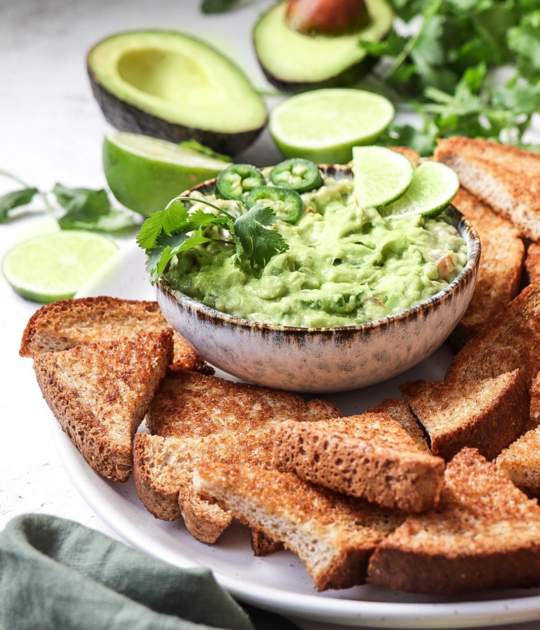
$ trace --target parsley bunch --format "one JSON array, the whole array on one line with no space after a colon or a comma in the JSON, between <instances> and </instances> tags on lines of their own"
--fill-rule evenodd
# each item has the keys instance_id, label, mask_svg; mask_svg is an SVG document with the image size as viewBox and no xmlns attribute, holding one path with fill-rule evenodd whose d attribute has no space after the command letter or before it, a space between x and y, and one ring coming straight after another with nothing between
<instances>
[{"instance_id":1,"label":"parsley bunch","mask_svg":"<svg viewBox=\"0 0 540 630\"><path fill-rule=\"evenodd\" d=\"M389 65L381 78L411 104L424 118L424 127L419 131L408 125L392 127L383 139L387 144L407 144L424 155L432 154L436 138L458 135L491 139L521 145L533 113L540 110L540 0L390 0L398 17L405 22L420 18L422 24L415 35L406 38L392 31L387 39L381 42L359 42L373 56L385 57ZM489 70L510 66L512 75L504 86L494 87Z\"/></svg>"},{"instance_id":2,"label":"parsley bunch","mask_svg":"<svg viewBox=\"0 0 540 630\"><path fill-rule=\"evenodd\" d=\"M271 209L258 202L248 210L239 201L236 216L202 199L195 200L188 197L179 197L170 203L165 210L151 214L144 223L137 237L137 244L147 252L146 269L149 273L153 285L165 271L170 261L179 254L195 247L211 242L219 242L234 248L234 256L239 259L245 256L255 268L263 268L273 256L289 249L286 241L279 232L269 229L276 222L277 217ZM199 210L191 214L182 201L202 203L211 208L216 213Z\"/></svg>"},{"instance_id":3,"label":"parsley bunch","mask_svg":"<svg viewBox=\"0 0 540 630\"><path fill-rule=\"evenodd\" d=\"M4 171L0 171L0 175L4 176L16 181L21 187L0 197L0 224L8 222L14 216L12 211L16 209L30 204L36 195L40 195L43 199L47 208L56 219L61 229L76 229L109 232L116 232L133 227L135 222L132 214L126 211L113 208L108 194L104 189L94 190L83 188L69 188L57 183L52 192L58 204L62 209L61 213L55 212L49 202L47 194L35 187L31 187L16 177Z\"/></svg>"}]
</instances>

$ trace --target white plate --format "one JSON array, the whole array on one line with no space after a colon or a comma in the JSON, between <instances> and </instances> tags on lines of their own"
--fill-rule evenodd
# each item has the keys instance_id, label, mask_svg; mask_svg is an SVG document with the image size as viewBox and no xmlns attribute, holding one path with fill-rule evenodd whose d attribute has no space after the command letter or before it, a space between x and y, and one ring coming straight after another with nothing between
<instances>
[{"instance_id":1,"label":"white plate","mask_svg":"<svg viewBox=\"0 0 540 630\"><path fill-rule=\"evenodd\" d=\"M248 529L238 524L231 526L214 546L198 543L187 531L181 521L169 523L154 519L139 502L132 480L125 484L117 484L106 480L91 469L55 422L55 442L65 469L84 499L106 523L129 543L153 556L180 567L207 566L213 570L218 581L238 599L270 610L308 619L358 626L389 628L457 628L492 625L540 619L540 589L518 589L483 593L464 598L449 598L408 594L367 586L361 586L346 590L316 593L304 567L293 553L283 551L264 558L255 558L250 549ZM399 396L398 385L408 379L442 379L452 356L450 349L443 347L423 363L401 376L371 388L327 397L341 408L345 415L358 413L388 397ZM148 299L151 295L143 268L143 257L134 246L127 249L123 258L85 289L84 295L105 294L136 299Z\"/></svg>"}]
</instances>

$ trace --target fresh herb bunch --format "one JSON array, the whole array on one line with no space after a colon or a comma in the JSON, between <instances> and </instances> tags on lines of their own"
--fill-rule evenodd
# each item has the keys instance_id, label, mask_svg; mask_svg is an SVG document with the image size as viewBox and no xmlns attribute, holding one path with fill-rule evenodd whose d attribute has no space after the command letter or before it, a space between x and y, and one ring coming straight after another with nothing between
<instances>
[{"instance_id":1,"label":"fresh herb bunch","mask_svg":"<svg viewBox=\"0 0 540 630\"><path fill-rule=\"evenodd\" d=\"M457 135L484 138L522 145L524 132L529 128L532 114L540 108L540 0L390 0L398 17L407 22L421 17L422 23L417 33L410 37L399 36L394 30L384 42L359 42L371 55L390 58L390 64L382 79L404 97L424 117L424 127L419 131L408 125L393 126L382 140L389 144L407 144L424 155L432 154L436 138ZM489 71L507 65L513 68L512 76L504 86L494 87Z\"/></svg>"},{"instance_id":2,"label":"fresh herb bunch","mask_svg":"<svg viewBox=\"0 0 540 630\"><path fill-rule=\"evenodd\" d=\"M269 228L276 223L277 217L270 208L260 203L254 205L248 210L242 202L238 202L236 216L205 200L186 197L179 197L170 203L165 210L151 214L142 226L137 238L138 245L147 251L146 269L149 273L153 285L165 271L169 263L176 255L209 242L219 242L234 248L235 259L247 258L254 268L264 268L273 256L288 249L288 245L280 233ZM216 213L199 210L191 214L182 201L202 203L211 208Z\"/></svg>"},{"instance_id":3,"label":"fresh herb bunch","mask_svg":"<svg viewBox=\"0 0 540 630\"><path fill-rule=\"evenodd\" d=\"M201 11L206 14L221 13L225 12L231 9L239 0L202 0L201 5Z\"/></svg>"},{"instance_id":4,"label":"fresh herb bunch","mask_svg":"<svg viewBox=\"0 0 540 630\"><path fill-rule=\"evenodd\" d=\"M135 226L135 221L132 214L126 211L113 208L109 197L105 189L95 190L83 188L68 188L57 182L52 192L58 204L64 211L59 215L54 211L49 202L47 193L42 191L35 187L31 187L18 178L4 171L0 171L0 174L17 182L22 187L0 197L0 224L5 223L13 217L12 211L16 209L30 204L36 195L40 195L43 199L47 208L57 221L61 229L79 229L93 231L116 232Z\"/></svg>"}]
</instances>

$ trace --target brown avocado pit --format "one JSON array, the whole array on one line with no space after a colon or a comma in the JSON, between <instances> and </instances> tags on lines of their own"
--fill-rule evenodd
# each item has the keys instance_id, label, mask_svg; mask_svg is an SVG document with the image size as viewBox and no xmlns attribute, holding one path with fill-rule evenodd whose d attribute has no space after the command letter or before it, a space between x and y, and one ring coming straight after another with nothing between
<instances>
[{"instance_id":1,"label":"brown avocado pit","mask_svg":"<svg viewBox=\"0 0 540 630\"><path fill-rule=\"evenodd\" d=\"M239 68L218 52L203 42L178 32L158 31L136 31L115 35L100 42L89 51L87 65L92 89L107 121L119 130L147 135L177 143L193 139L221 153L235 155L250 145L264 128L267 118L266 108L262 99Z\"/></svg>"},{"instance_id":2,"label":"brown avocado pit","mask_svg":"<svg viewBox=\"0 0 540 630\"><path fill-rule=\"evenodd\" d=\"M369 21L369 14L364 0L289 0L287 11L287 21L290 28L305 34L325 33L331 35L338 35L354 31L366 26Z\"/></svg>"}]
</instances>

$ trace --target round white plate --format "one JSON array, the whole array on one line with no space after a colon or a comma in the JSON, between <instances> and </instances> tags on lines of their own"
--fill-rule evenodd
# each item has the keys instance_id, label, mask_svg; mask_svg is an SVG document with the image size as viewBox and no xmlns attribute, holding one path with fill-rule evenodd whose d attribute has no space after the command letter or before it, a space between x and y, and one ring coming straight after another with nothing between
<instances>
[{"instance_id":1,"label":"round white plate","mask_svg":"<svg viewBox=\"0 0 540 630\"><path fill-rule=\"evenodd\" d=\"M238 599L277 612L308 619L358 626L389 628L452 628L477 627L540 619L540 589L517 589L476 594L470 597L450 598L409 594L377 588L367 585L341 591L316 592L306 571L296 556L286 550L264 558L253 557L250 546L248 529L236 523L227 530L215 545L207 545L197 542L187 531L181 521L169 523L155 519L139 501L132 480L123 485L107 481L89 467L54 420L56 446L67 473L83 497L99 516L125 540L146 553L180 567L206 566L212 569L218 581ZM452 357L451 351L445 345L423 363L394 379L370 388L326 397L348 415L361 412L386 398L399 396L398 385L406 380L423 379L442 379ZM135 248L128 248L122 261L86 289L85 295L105 294L136 299L148 299L148 285L143 266L143 258Z\"/></svg>"}]
</instances>

